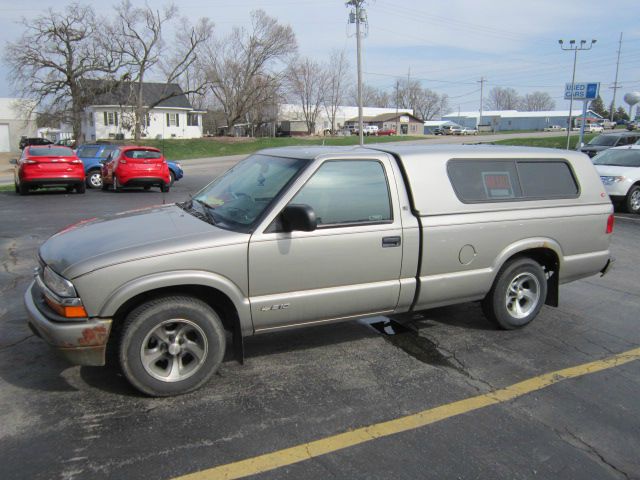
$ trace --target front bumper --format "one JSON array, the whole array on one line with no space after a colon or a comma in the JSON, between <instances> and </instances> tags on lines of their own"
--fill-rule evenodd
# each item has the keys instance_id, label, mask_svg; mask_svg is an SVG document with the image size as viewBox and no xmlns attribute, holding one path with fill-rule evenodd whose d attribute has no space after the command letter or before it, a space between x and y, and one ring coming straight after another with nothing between
<instances>
[{"instance_id":1,"label":"front bumper","mask_svg":"<svg viewBox=\"0 0 640 480\"><path fill-rule=\"evenodd\" d=\"M112 323L112 319L82 319L71 321L67 320L57 321L58 315L49 308L44 300L42 291L34 280L28 288L24 297L25 306L30 317L28 323L33 332L54 348L65 358L72 363L79 365L101 366L105 364L106 347Z\"/></svg>"}]
</instances>

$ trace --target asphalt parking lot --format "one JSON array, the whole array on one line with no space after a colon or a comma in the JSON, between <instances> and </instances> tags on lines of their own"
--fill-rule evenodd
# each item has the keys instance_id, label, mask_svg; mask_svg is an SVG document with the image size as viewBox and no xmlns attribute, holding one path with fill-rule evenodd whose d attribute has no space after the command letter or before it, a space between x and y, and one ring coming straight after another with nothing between
<instances>
[{"instance_id":1,"label":"asphalt parking lot","mask_svg":"<svg viewBox=\"0 0 640 480\"><path fill-rule=\"evenodd\" d=\"M169 192L133 190L120 193L91 191L86 194L42 193L21 197L9 192L0 193L0 475L1 479L171 479L192 473L191 478L235 478L259 473L255 479L393 478L640 479L640 343L640 274L637 267L640 219L619 213L611 248L617 263L604 278L594 277L561 287L561 307L545 309L527 329L501 332L486 321L475 303L423 312L393 331L381 318L248 338L244 366L228 359L211 382L197 392L175 398L155 399L143 397L130 387L116 369L68 366L27 329L22 297L31 277L38 245L55 232L84 218L184 199L234 163L235 159L186 164L186 176ZM527 380L514 396L492 393ZM557 371L590 363L573 376Z\"/></svg>"}]
</instances>

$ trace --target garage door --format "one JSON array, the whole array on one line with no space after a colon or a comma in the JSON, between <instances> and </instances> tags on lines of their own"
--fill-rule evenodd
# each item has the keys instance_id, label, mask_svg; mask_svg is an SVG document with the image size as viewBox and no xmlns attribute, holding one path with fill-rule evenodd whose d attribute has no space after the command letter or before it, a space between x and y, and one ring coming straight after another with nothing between
<instances>
[{"instance_id":1,"label":"garage door","mask_svg":"<svg viewBox=\"0 0 640 480\"><path fill-rule=\"evenodd\" d=\"M7 124L0 124L0 152L10 152L9 125Z\"/></svg>"}]
</instances>

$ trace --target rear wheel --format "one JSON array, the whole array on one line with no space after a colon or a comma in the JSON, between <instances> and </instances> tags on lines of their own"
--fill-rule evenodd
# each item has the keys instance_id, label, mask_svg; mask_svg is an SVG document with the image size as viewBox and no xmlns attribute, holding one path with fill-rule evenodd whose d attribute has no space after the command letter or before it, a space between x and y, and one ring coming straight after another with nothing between
<instances>
[{"instance_id":1,"label":"rear wheel","mask_svg":"<svg viewBox=\"0 0 640 480\"><path fill-rule=\"evenodd\" d=\"M75 188L77 193L80 194L84 194L86 191L86 184L83 182L75 186Z\"/></svg>"},{"instance_id":2,"label":"rear wheel","mask_svg":"<svg viewBox=\"0 0 640 480\"><path fill-rule=\"evenodd\" d=\"M21 183L18 187L18 193L21 195L27 195L29 192L29 187Z\"/></svg>"},{"instance_id":3,"label":"rear wheel","mask_svg":"<svg viewBox=\"0 0 640 480\"><path fill-rule=\"evenodd\" d=\"M183 394L198 388L208 381L218 368L222 361L226 345L225 333L220 318L213 309L199 299L186 296L171 296L149 301L134 309L127 317L120 343L119 358L123 372L132 385L143 393L155 396L166 396Z\"/></svg>"},{"instance_id":4,"label":"rear wheel","mask_svg":"<svg viewBox=\"0 0 640 480\"><path fill-rule=\"evenodd\" d=\"M170 185L165 183L162 183L160 187L161 192L166 193L168 193L170 190Z\"/></svg>"},{"instance_id":5,"label":"rear wheel","mask_svg":"<svg viewBox=\"0 0 640 480\"><path fill-rule=\"evenodd\" d=\"M537 315L545 302L547 293L547 282L543 268L535 261L529 258L519 258L508 263L503 267L495 281L493 286L481 304L485 315L503 329L514 329L523 327L532 321Z\"/></svg>"},{"instance_id":6,"label":"rear wheel","mask_svg":"<svg viewBox=\"0 0 640 480\"><path fill-rule=\"evenodd\" d=\"M91 170L87 176L86 183L89 188L97 189L103 187L102 176L100 170Z\"/></svg>"},{"instance_id":7,"label":"rear wheel","mask_svg":"<svg viewBox=\"0 0 640 480\"><path fill-rule=\"evenodd\" d=\"M636 214L640 213L640 186L636 185L632 186L627 195L625 201L625 208L628 213Z\"/></svg>"},{"instance_id":8,"label":"rear wheel","mask_svg":"<svg viewBox=\"0 0 640 480\"><path fill-rule=\"evenodd\" d=\"M112 188L114 192L116 192L120 191L120 186L117 178L116 175L113 175L112 184Z\"/></svg>"}]
</instances>

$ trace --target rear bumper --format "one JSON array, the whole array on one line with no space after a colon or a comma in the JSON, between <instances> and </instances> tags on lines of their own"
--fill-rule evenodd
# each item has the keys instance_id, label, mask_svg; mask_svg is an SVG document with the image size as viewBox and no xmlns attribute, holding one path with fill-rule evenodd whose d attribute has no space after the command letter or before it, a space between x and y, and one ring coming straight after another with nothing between
<instances>
[{"instance_id":1,"label":"rear bumper","mask_svg":"<svg viewBox=\"0 0 640 480\"><path fill-rule=\"evenodd\" d=\"M31 187L40 186L67 186L76 185L84 183L85 179L84 175L80 177L75 176L73 177L67 177L51 178L53 177L41 178L28 177L20 180L20 184Z\"/></svg>"},{"instance_id":2,"label":"rear bumper","mask_svg":"<svg viewBox=\"0 0 640 480\"><path fill-rule=\"evenodd\" d=\"M124 178L121 182L119 177L119 181L122 186L127 187L138 186L157 185L159 186L169 182L169 180L157 176L155 177L144 177Z\"/></svg>"},{"instance_id":3,"label":"rear bumper","mask_svg":"<svg viewBox=\"0 0 640 480\"><path fill-rule=\"evenodd\" d=\"M57 315L49 309L42 297L42 293L34 280L29 286L24 296L24 301L29 317L28 324L32 331L60 353L65 358L71 363L79 365L101 366L105 364L106 347L112 323L112 319L81 319L77 321L55 321Z\"/></svg>"}]
</instances>

